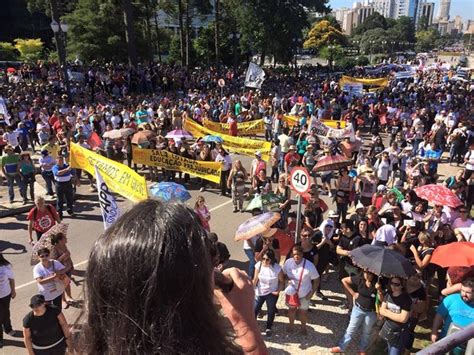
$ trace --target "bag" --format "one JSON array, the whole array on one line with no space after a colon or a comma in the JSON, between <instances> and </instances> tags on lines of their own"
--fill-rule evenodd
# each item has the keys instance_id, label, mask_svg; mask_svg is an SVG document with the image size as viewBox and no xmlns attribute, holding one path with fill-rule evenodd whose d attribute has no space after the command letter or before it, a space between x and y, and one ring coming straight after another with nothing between
<instances>
[{"instance_id":1,"label":"bag","mask_svg":"<svg viewBox=\"0 0 474 355\"><path fill-rule=\"evenodd\" d=\"M285 295L285 301L287 305L288 306L292 308L297 308L301 306L301 303L298 295L303 276L306 259L303 261L303 265L298 284L295 295Z\"/></svg>"},{"instance_id":2,"label":"bag","mask_svg":"<svg viewBox=\"0 0 474 355\"><path fill-rule=\"evenodd\" d=\"M387 321L385 321L379 333L379 337L384 340L388 342L391 346L395 345L399 342L403 328L400 328L396 330L392 329Z\"/></svg>"},{"instance_id":3,"label":"bag","mask_svg":"<svg viewBox=\"0 0 474 355\"><path fill-rule=\"evenodd\" d=\"M65 288L70 285L71 279L66 275L64 274L59 277L59 280L55 280L56 288L57 289L62 289L62 292L64 292ZM51 260L53 272L55 272L54 260Z\"/></svg>"}]
</instances>

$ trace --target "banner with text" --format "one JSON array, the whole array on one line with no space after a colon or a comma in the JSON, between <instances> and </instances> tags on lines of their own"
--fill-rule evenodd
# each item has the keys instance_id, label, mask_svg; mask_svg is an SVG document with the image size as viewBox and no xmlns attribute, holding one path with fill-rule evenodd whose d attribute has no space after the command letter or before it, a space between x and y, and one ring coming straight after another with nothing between
<instances>
[{"instance_id":1,"label":"banner with text","mask_svg":"<svg viewBox=\"0 0 474 355\"><path fill-rule=\"evenodd\" d=\"M270 156L271 148L271 143L264 141L252 139L236 137L220 133L199 125L191 119L187 119L184 124L184 129L191 133L195 137L202 137L206 135L215 135L220 137L224 140L223 145L224 148L230 151L249 156L254 156L256 151L260 151L262 155L262 160L268 161Z\"/></svg>"},{"instance_id":2,"label":"banner with text","mask_svg":"<svg viewBox=\"0 0 474 355\"><path fill-rule=\"evenodd\" d=\"M221 169L221 163L217 162L211 162L201 161L185 158L164 150L148 149L141 149L133 145L133 161L138 164L161 167L168 170L180 171L216 183L220 183Z\"/></svg>"},{"instance_id":3,"label":"banner with text","mask_svg":"<svg viewBox=\"0 0 474 355\"><path fill-rule=\"evenodd\" d=\"M96 181L98 189L98 196L102 214L104 225L104 230L107 230L110 226L116 222L120 215L120 211L116 202L114 195L110 191L101 174L97 167L95 167L95 171Z\"/></svg>"},{"instance_id":4,"label":"banner with text","mask_svg":"<svg viewBox=\"0 0 474 355\"><path fill-rule=\"evenodd\" d=\"M388 79L386 78L358 78L354 77L346 76L343 75L339 82L339 83L341 87L346 83L359 83L368 86L384 87L388 85Z\"/></svg>"},{"instance_id":5,"label":"banner with text","mask_svg":"<svg viewBox=\"0 0 474 355\"><path fill-rule=\"evenodd\" d=\"M241 136L262 134L265 130L265 126L263 120L261 119L259 120L255 120L243 122L237 124L238 130L238 135ZM225 123L219 123L208 120L204 120L203 125L207 128L219 133L224 134L228 134L229 130L229 124Z\"/></svg>"},{"instance_id":6,"label":"banner with text","mask_svg":"<svg viewBox=\"0 0 474 355\"><path fill-rule=\"evenodd\" d=\"M319 122L323 122L326 126L337 129L338 128L345 128L346 126L346 122L341 120L323 120ZM284 117L284 121L291 127L297 123L298 121L299 123L300 117L298 116L290 115L286 115L282 117Z\"/></svg>"},{"instance_id":7,"label":"banner with text","mask_svg":"<svg viewBox=\"0 0 474 355\"><path fill-rule=\"evenodd\" d=\"M70 148L70 163L73 168L82 169L95 176L95 167L97 167L108 187L117 193L134 202L138 202L148 198L148 194L146 182L144 177L139 175L132 169L125 165L102 156L78 145L79 144L71 143Z\"/></svg>"}]
</instances>

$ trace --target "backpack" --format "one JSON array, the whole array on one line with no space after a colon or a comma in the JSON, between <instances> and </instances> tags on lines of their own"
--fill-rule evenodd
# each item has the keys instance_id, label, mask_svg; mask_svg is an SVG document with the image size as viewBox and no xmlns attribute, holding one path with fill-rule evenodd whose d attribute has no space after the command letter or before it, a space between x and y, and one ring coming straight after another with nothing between
<instances>
[{"instance_id":1,"label":"backpack","mask_svg":"<svg viewBox=\"0 0 474 355\"><path fill-rule=\"evenodd\" d=\"M50 215L53 217L54 214L53 213L52 206L50 204L46 204L46 208ZM38 209L35 205L33 213L33 221L36 220L37 215L38 211Z\"/></svg>"}]
</instances>

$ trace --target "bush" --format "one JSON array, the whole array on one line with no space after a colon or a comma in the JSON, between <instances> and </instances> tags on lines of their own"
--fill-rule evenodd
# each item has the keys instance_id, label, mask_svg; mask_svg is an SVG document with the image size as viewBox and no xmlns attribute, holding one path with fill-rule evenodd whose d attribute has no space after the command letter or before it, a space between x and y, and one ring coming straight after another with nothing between
<instances>
[{"instance_id":1,"label":"bush","mask_svg":"<svg viewBox=\"0 0 474 355\"><path fill-rule=\"evenodd\" d=\"M18 60L18 53L15 48L11 43L5 42L0 42L0 61L14 61Z\"/></svg>"},{"instance_id":2,"label":"bush","mask_svg":"<svg viewBox=\"0 0 474 355\"><path fill-rule=\"evenodd\" d=\"M346 57L338 59L337 59L335 63L336 66L345 69L347 69L355 67L357 64L355 58L351 57Z\"/></svg>"},{"instance_id":3,"label":"bush","mask_svg":"<svg viewBox=\"0 0 474 355\"><path fill-rule=\"evenodd\" d=\"M370 64L370 63L369 59L365 56L358 56L356 62L358 66L365 66Z\"/></svg>"},{"instance_id":4,"label":"bush","mask_svg":"<svg viewBox=\"0 0 474 355\"><path fill-rule=\"evenodd\" d=\"M43 50L44 43L39 39L14 39L15 47L18 51L20 53L21 59L29 61L35 61L41 59Z\"/></svg>"}]
</instances>

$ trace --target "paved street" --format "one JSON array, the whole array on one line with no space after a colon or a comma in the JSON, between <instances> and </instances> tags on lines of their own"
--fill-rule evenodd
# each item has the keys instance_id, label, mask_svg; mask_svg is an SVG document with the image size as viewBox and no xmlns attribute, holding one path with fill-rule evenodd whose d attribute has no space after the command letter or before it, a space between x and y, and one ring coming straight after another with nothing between
<instances>
[{"instance_id":1,"label":"paved street","mask_svg":"<svg viewBox=\"0 0 474 355\"><path fill-rule=\"evenodd\" d=\"M17 288L17 296L11 303L13 329L21 330L23 317L29 310L28 306L30 297L37 292L37 287L32 278L32 268L30 264L31 246L27 244L27 229L26 212L14 217L0 218L0 229L1 233L0 248L4 255L13 265ZM74 218L65 217L65 222L69 223L68 244L78 274L75 278L79 282L79 286L73 286L73 298L81 299L82 284L89 254L95 240L103 230L103 224L95 193L89 193L89 187L85 184L79 188L79 193L83 196L76 203L78 215ZM211 212L211 228L228 247L231 254L231 265L245 268L247 259L242 249L242 244L233 242L233 234L238 225L250 217L250 213L234 213L230 198L219 196L218 188L211 188L202 193ZM318 339L318 346L326 345L330 346L340 335L340 328L347 326L345 317L336 328L325 321L318 325L318 333L328 334L322 344ZM335 316L342 316L341 311L337 307L338 302L333 301L340 298L340 294L332 292L327 296L334 296L333 300L318 306L318 314L327 314L328 321ZM12 338L5 334L5 347L0 350L0 354L25 354L22 338ZM284 353L285 346L289 345L286 340L272 337L273 344L269 344L276 350L271 353ZM442 163L439 170L443 181L448 174L453 174L457 169ZM73 322L76 318L78 313L77 309L69 308L64 312L69 322ZM232 155L233 160L240 159L247 169L250 165L251 157ZM192 199L187 202L193 207L195 199L200 193L197 186L193 186L191 190ZM314 353L314 341L308 340L308 344L302 349L303 353ZM119 201L122 211L126 210L131 206L130 202L120 197ZM332 203L327 196L321 196L330 207ZM331 282L331 290L337 290L338 286L335 282ZM283 318L280 323L285 324L287 318Z\"/></svg>"}]
</instances>

